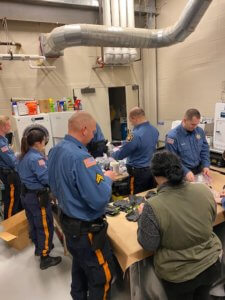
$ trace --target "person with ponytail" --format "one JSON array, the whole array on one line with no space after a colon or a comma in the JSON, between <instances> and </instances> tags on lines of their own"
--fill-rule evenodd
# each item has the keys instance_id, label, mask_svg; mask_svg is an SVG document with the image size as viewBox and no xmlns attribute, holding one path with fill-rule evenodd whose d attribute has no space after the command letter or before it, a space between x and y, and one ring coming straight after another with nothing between
<instances>
[{"instance_id":1,"label":"person with ponytail","mask_svg":"<svg viewBox=\"0 0 225 300\"><path fill-rule=\"evenodd\" d=\"M146 201L139 211L141 215L138 221L138 241L143 248L148 251L155 252L154 259L154 264L155 272L162 281L168 300L178 300L182 299L189 300L205 300L209 299L209 291L212 283L218 279L221 273L221 265L220 260L222 252L222 247L219 239L213 231L213 226L216 216L216 205L213 194L206 185L199 183L191 183L184 180L184 173L180 159L174 153L166 151L156 152L151 161L151 169L158 186L157 194Z\"/></svg>"},{"instance_id":2,"label":"person with ponytail","mask_svg":"<svg viewBox=\"0 0 225 300\"><path fill-rule=\"evenodd\" d=\"M53 247L52 243L54 230L53 219L49 197L49 189L48 185L49 183L48 176L47 161L44 155L44 151L46 138L46 134L43 130L36 128L31 128L29 131L25 130L26 134L23 137L21 143L21 153L17 169L18 169L22 184L22 201L30 227L30 237L35 246L35 255L40 257L40 267L42 270L60 263L61 261L61 257L51 257L49 254Z\"/></svg>"},{"instance_id":3,"label":"person with ponytail","mask_svg":"<svg viewBox=\"0 0 225 300\"><path fill-rule=\"evenodd\" d=\"M13 215L21 211L22 209L20 196L20 192L21 186L19 177L16 171L17 158L16 158L15 154L9 145L9 143L6 137L11 131L11 125L9 117L0 115L0 179L4 185L4 190L2 190L2 197L4 205L4 219L8 219Z\"/></svg>"}]
</instances>

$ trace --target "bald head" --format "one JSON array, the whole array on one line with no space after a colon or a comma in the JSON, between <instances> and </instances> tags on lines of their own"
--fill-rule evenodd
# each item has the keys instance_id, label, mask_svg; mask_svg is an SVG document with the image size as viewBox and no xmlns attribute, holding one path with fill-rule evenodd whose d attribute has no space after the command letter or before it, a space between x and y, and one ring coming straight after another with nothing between
<instances>
[{"instance_id":1,"label":"bald head","mask_svg":"<svg viewBox=\"0 0 225 300\"><path fill-rule=\"evenodd\" d=\"M78 131L82 128L86 126L90 123L95 123L95 121L94 119L89 113L81 111L82 112L77 112L73 114L70 118L68 122L68 128L69 130Z\"/></svg>"},{"instance_id":2,"label":"bald head","mask_svg":"<svg viewBox=\"0 0 225 300\"><path fill-rule=\"evenodd\" d=\"M138 125L144 122L146 122L146 120L145 113L143 109L139 107L135 107L131 109L129 115L129 119L130 123L134 126Z\"/></svg>"},{"instance_id":3,"label":"bald head","mask_svg":"<svg viewBox=\"0 0 225 300\"><path fill-rule=\"evenodd\" d=\"M68 134L72 136L79 140L82 144L87 145L92 138L93 138L95 130L96 130L96 122L92 116L89 113L81 111L82 112L77 112L73 114L70 118L68 122Z\"/></svg>"}]
</instances>

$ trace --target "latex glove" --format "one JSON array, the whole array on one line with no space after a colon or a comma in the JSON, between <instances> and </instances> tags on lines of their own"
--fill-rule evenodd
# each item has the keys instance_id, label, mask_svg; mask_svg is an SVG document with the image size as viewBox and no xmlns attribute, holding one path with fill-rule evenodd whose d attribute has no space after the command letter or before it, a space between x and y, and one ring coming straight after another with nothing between
<instances>
[{"instance_id":1,"label":"latex glove","mask_svg":"<svg viewBox=\"0 0 225 300\"><path fill-rule=\"evenodd\" d=\"M186 174L186 176L185 177L187 181L192 182L194 182L195 178L193 173L190 171Z\"/></svg>"},{"instance_id":2,"label":"latex glove","mask_svg":"<svg viewBox=\"0 0 225 300\"><path fill-rule=\"evenodd\" d=\"M116 180L116 176L115 172L114 172L110 170L106 171L105 171L104 175L110 178L111 178L112 181L115 181Z\"/></svg>"},{"instance_id":3,"label":"latex glove","mask_svg":"<svg viewBox=\"0 0 225 300\"><path fill-rule=\"evenodd\" d=\"M206 167L202 169L204 170L202 171L204 175L209 176L210 176L210 172L209 168Z\"/></svg>"}]
</instances>

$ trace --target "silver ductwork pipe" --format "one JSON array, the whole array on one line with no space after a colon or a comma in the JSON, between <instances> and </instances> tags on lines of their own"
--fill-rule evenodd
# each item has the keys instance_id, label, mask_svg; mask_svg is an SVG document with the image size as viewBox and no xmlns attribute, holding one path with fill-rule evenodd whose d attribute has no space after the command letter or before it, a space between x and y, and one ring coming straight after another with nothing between
<instances>
[{"instance_id":1,"label":"silver ductwork pipe","mask_svg":"<svg viewBox=\"0 0 225 300\"><path fill-rule=\"evenodd\" d=\"M189 0L177 22L172 26L162 29L151 30L149 29L125 28L117 27L110 27L102 25L82 24L66 25L61 27L55 28L52 32L41 37L41 45L43 53L46 57L53 57L63 55L63 50L68 47L81 46L91 46L114 47L145 48L154 48L165 47L184 41L195 29L206 11L212 0Z\"/></svg>"}]
</instances>

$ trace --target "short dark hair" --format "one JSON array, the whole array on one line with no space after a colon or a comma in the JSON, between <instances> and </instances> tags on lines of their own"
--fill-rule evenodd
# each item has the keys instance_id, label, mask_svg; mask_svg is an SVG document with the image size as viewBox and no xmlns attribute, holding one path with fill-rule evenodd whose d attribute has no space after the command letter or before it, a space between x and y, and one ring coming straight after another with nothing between
<instances>
[{"instance_id":1,"label":"short dark hair","mask_svg":"<svg viewBox=\"0 0 225 300\"><path fill-rule=\"evenodd\" d=\"M185 112L185 116L184 117L188 120L192 120L193 117L197 117L195 118L199 119L201 118L201 114L200 113L197 109L191 108L192 109L189 109Z\"/></svg>"},{"instance_id":2,"label":"short dark hair","mask_svg":"<svg viewBox=\"0 0 225 300\"><path fill-rule=\"evenodd\" d=\"M177 155L171 152L167 151L160 151L155 153L152 159L151 164L151 169L154 176L160 176L164 177L168 179L168 184L173 185L178 185L183 182L184 176L184 171L183 171L180 159Z\"/></svg>"},{"instance_id":3,"label":"short dark hair","mask_svg":"<svg viewBox=\"0 0 225 300\"><path fill-rule=\"evenodd\" d=\"M132 108L129 115L131 118L136 117L140 117L145 116L145 113L143 109L139 107L136 107Z\"/></svg>"}]
</instances>

